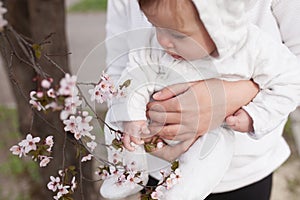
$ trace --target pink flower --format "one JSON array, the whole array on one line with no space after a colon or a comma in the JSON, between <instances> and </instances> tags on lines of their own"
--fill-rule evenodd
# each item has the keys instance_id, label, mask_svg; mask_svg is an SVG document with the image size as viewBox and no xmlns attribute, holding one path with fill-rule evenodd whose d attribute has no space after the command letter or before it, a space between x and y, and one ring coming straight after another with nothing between
<instances>
[{"instance_id":1,"label":"pink flower","mask_svg":"<svg viewBox=\"0 0 300 200\"><path fill-rule=\"evenodd\" d=\"M72 178L71 185L71 191L73 191L74 193L75 188L76 190L77 184L75 176Z\"/></svg>"},{"instance_id":2,"label":"pink flower","mask_svg":"<svg viewBox=\"0 0 300 200\"><path fill-rule=\"evenodd\" d=\"M81 162L85 162L91 160L93 156L92 154L88 154L87 156L82 157Z\"/></svg>"},{"instance_id":3,"label":"pink flower","mask_svg":"<svg viewBox=\"0 0 300 200\"><path fill-rule=\"evenodd\" d=\"M51 82L49 80L45 79L44 78L41 82L41 86L46 89L49 89L51 85Z\"/></svg>"},{"instance_id":4,"label":"pink flower","mask_svg":"<svg viewBox=\"0 0 300 200\"><path fill-rule=\"evenodd\" d=\"M103 180L107 179L110 175L108 171L104 169L100 168L99 170L94 173L100 176L98 177L102 180Z\"/></svg>"},{"instance_id":5,"label":"pink flower","mask_svg":"<svg viewBox=\"0 0 300 200\"><path fill-rule=\"evenodd\" d=\"M7 11L7 9L3 7L2 8L3 4L1 0L0 3L0 33L7 24L7 22L3 17L3 13L4 15Z\"/></svg>"},{"instance_id":6,"label":"pink flower","mask_svg":"<svg viewBox=\"0 0 300 200\"><path fill-rule=\"evenodd\" d=\"M54 89L52 88L48 90L47 93L48 97L52 98L56 98L56 93Z\"/></svg>"},{"instance_id":7,"label":"pink flower","mask_svg":"<svg viewBox=\"0 0 300 200\"><path fill-rule=\"evenodd\" d=\"M54 136L48 136L45 140L45 144L49 146L50 147L46 150L49 152L51 152L51 150L54 144L53 137Z\"/></svg>"},{"instance_id":8,"label":"pink flower","mask_svg":"<svg viewBox=\"0 0 300 200\"><path fill-rule=\"evenodd\" d=\"M28 134L26 137L26 139L21 141L19 144L20 146L25 148L24 152L27 153L31 151L32 150L36 150L37 147L36 144L37 143L40 141L40 138L38 137L33 138L31 134Z\"/></svg>"},{"instance_id":9,"label":"pink flower","mask_svg":"<svg viewBox=\"0 0 300 200\"><path fill-rule=\"evenodd\" d=\"M46 167L49 163L51 160L49 160L53 158L51 157L43 156L39 156L40 161L41 159L39 166L42 167Z\"/></svg>"},{"instance_id":10,"label":"pink flower","mask_svg":"<svg viewBox=\"0 0 300 200\"><path fill-rule=\"evenodd\" d=\"M18 155L19 157L23 157L22 156L25 152L24 153L24 148L19 147L21 146L15 145L11 147L10 150L11 151L13 155Z\"/></svg>"},{"instance_id":11,"label":"pink flower","mask_svg":"<svg viewBox=\"0 0 300 200\"><path fill-rule=\"evenodd\" d=\"M87 147L91 148L90 149L91 152L92 150L92 153L97 146L97 143L93 141L92 141L87 143Z\"/></svg>"},{"instance_id":12,"label":"pink flower","mask_svg":"<svg viewBox=\"0 0 300 200\"><path fill-rule=\"evenodd\" d=\"M45 107L43 107L36 97L37 96L37 92L35 91L31 91L30 94L30 98L31 98L29 102L31 105L39 111L42 110L46 110Z\"/></svg>"},{"instance_id":13,"label":"pink flower","mask_svg":"<svg viewBox=\"0 0 300 200\"><path fill-rule=\"evenodd\" d=\"M67 73L63 79L61 79L60 83L60 87L58 91L60 95L69 96L76 96L78 93L78 88L77 90L76 85L77 77L75 75L71 76Z\"/></svg>"},{"instance_id":14,"label":"pink flower","mask_svg":"<svg viewBox=\"0 0 300 200\"><path fill-rule=\"evenodd\" d=\"M48 189L54 192L58 189L58 187L60 184L60 179L61 178L57 177L50 176L50 181L47 185Z\"/></svg>"},{"instance_id":15,"label":"pink flower","mask_svg":"<svg viewBox=\"0 0 300 200\"><path fill-rule=\"evenodd\" d=\"M160 185L160 186L157 187L154 192L151 193L151 198L154 199L158 199L158 200L163 198L165 189L164 187Z\"/></svg>"}]
</instances>

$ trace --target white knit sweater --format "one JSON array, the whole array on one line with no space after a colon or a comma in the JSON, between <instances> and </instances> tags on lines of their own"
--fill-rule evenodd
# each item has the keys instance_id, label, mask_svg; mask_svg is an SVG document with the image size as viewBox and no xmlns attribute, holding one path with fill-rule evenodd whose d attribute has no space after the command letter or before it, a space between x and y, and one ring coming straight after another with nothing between
<instances>
[{"instance_id":1,"label":"white knit sweater","mask_svg":"<svg viewBox=\"0 0 300 200\"><path fill-rule=\"evenodd\" d=\"M259 140L255 140L247 135L236 132L236 142L234 158L228 171L219 185L215 188L214 192L223 192L233 190L255 182L263 178L272 172L286 160L289 155L289 149L285 141L282 137L282 131L288 114L297 104L299 92L297 76L300 67L296 61L287 62L292 58L285 48L276 45L273 41L273 39L280 41L280 37L285 44L294 54L299 55L300 51L300 40L299 36L300 28L294 24L300 24L300 18L295 18L297 11L300 10L300 2L296 0L282 1L276 1L266 0L255 2L247 13L249 18L270 35L256 35L255 41L249 42L257 45L250 48L261 49L259 55L260 65L246 66L254 57L247 57L247 63L243 59L237 62L237 66L231 66L232 60L228 62L226 68L219 67L218 70L224 80L236 80L253 78L260 86L262 90L258 96L248 105L244 107L254 120L255 133ZM144 15L140 11L136 1L128 0L110 0L108 10L107 36L110 37L125 31L145 27L151 27ZM116 79L120 77L122 72L126 66L128 60L128 56L122 56L121 59L114 59L123 53L127 53L131 49L138 47L144 42L145 35L141 34L139 38L131 38L130 33L125 36L123 34L118 37L108 41L108 73ZM235 58L241 58L241 55L245 56L245 51L248 56L253 56L254 51L248 51L251 45L243 49L244 53L239 51ZM209 23L202 14L202 19L210 34L214 31L207 26ZM291 90L282 89L282 86L291 84ZM218 50L222 49L218 44L222 45L222 39L220 43L217 42ZM267 45L272 45L272 48L268 49ZM258 30L251 30L260 34ZM207 11L208 17L212 14ZM216 41L218 36L212 38ZM267 63L262 60L267 58ZM197 8L201 8L200 2ZM224 50L224 54L229 51ZM268 60L270 56L274 58ZM225 66L223 62L220 66ZM277 27L278 22L280 29ZM196 7L198 3L195 1Z\"/></svg>"}]
</instances>

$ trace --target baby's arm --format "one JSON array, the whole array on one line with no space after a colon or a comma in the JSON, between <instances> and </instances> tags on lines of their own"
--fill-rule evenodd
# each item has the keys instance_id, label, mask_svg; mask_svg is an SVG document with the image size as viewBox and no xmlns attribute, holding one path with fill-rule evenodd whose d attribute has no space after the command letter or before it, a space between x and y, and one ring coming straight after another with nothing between
<instances>
[{"instance_id":1,"label":"baby's arm","mask_svg":"<svg viewBox=\"0 0 300 200\"><path fill-rule=\"evenodd\" d=\"M227 125L228 126L232 129L236 131L243 132L252 132L254 131L253 126L253 121L251 117L245 110L241 109L240 109L232 115L226 117L225 121Z\"/></svg>"},{"instance_id":2,"label":"baby's arm","mask_svg":"<svg viewBox=\"0 0 300 200\"><path fill-rule=\"evenodd\" d=\"M122 137L123 144L126 149L130 151L134 151L135 149L135 145L140 145L145 143L141 137L144 133L146 135L151 133L147 127L147 121L143 120L139 120L137 121L133 121L123 122L124 132L123 139Z\"/></svg>"}]
</instances>

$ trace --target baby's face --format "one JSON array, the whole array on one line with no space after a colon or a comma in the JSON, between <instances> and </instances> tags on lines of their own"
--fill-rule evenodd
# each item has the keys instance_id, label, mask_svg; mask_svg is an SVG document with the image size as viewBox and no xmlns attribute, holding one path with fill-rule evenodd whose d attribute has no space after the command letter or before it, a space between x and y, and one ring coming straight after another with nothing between
<instances>
[{"instance_id":1,"label":"baby's face","mask_svg":"<svg viewBox=\"0 0 300 200\"><path fill-rule=\"evenodd\" d=\"M180 21L175 19L176 15L165 12L158 12L154 15L148 15L145 13L148 19L156 28L157 39L159 43L166 51L169 54L176 59L194 60L203 58L209 55L216 50L215 44L209 35L201 20L198 18L198 13L193 6L190 6L189 9L182 9L180 15Z\"/></svg>"}]
</instances>

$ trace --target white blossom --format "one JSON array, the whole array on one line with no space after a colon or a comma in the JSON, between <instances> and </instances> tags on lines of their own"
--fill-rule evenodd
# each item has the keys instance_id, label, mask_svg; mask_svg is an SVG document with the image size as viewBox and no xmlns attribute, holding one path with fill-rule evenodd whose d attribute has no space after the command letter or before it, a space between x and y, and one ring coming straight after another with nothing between
<instances>
[{"instance_id":1,"label":"white blossom","mask_svg":"<svg viewBox=\"0 0 300 200\"><path fill-rule=\"evenodd\" d=\"M11 151L13 155L19 155L17 156L22 157L23 154L25 154L24 149L25 148L23 148L18 145L15 145L11 147L10 150Z\"/></svg>"},{"instance_id":2,"label":"white blossom","mask_svg":"<svg viewBox=\"0 0 300 200\"><path fill-rule=\"evenodd\" d=\"M78 96L73 96L66 98L64 104L64 110L61 111L60 115L60 119L63 120L67 119L69 115L76 114L77 108L78 107L82 104L82 102Z\"/></svg>"},{"instance_id":3,"label":"white blossom","mask_svg":"<svg viewBox=\"0 0 300 200\"><path fill-rule=\"evenodd\" d=\"M162 186L160 185L156 187L155 191L151 193L151 198L154 199L159 199L157 200L163 199L164 195L165 188Z\"/></svg>"},{"instance_id":4,"label":"white blossom","mask_svg":"<svg viewBox=\"0 0 300 200\"><path fill-rule=\"evenodd\" d=\"M3 4L1 0L0 3L0 33L7 24L7 22L3 17L3 13L4 15L7 11L7 9L3 7Z\"/></svg>"},{"instance_id":5,"label":"white blossom","mask_svg":"<svg viewBox=\"0 0 300 200\"><path fill-rule=\"evenodd\" d=\"M54 192L56 192L56 190L58 189L58 185L59 187L61 180L60 182L60 177L56 177L50 176L50 181L47 185L48 189Z\"/></svg>"},{"instance_id":6,"label":"white blossom","mask_svg":"<svg viewBox=\"0 0 300 200\"><path fill-rule=\"evenodd\" d=\"M58 91L60 95L69 96L76 96L78 94L78 90L76 86L77 77L75 75L71 76L67 73L64 78L61 79L60 83L60 87Z\"/></svg>"},{"instance_id":7,"label":"white blossom","mask_svg":"<svg viewBox=\"0 0 300 200\"><path fill-rule=\"evenodd\" d=\"M44 78L41 82L41 86L46 89L49 89L51 85L51 82L49 80L45 79Z\"/></svg>"},{"instance_id":8,"label":"white blossom","mask_svg":"<svg viewBox=\"0 0 300 200\"><path fill-rule=\"evenodd\" d=\"M92 154L88 154L87 156L82 157L81 162L85 162L91 160L93 156Z\"/></svg>"},{"instance_id":9,"label":"white blossom","mask_svg":"<svg viewBox=\"0 0 300 200\"><path fill-rule=\"evenodd\" d=\"M29 103L35 108L39 111L42 110L46 110L44 106L42 106L40 102L36 101L39 100L35 97L37 94L37 92L35 91L31 91L30 94L30 99Z\"/></svg>"},{"instance_id":10,"label":"white blossom","mask_svg":"<svg viewBox=\"0 0 300 200\"><path fill-rule=\"evenodd\" d=\"M46 167L49 163L51 160L49 160L53 158L51 157L43 156L39 156L40 162L39 166L42 167Z\"/></svg>"},{"instance_id":11,"label":"white blossom","mask_svg":"<svg viewBox=\"0 0 300 200\"><path fill-rule=\"evenodd\" d=\"M56 98L56 93L54 89L52 88L50 88L47 92L48 97L52 98Z\"/></svg>"},{"instance_id":12,"label":"white blossom","mask_svg":"<svg viewBox=\"0 0 300 200\"><path fill-rule=\"evenodd\" d=\"M50 147L46 150L49 152L51 152L53 145L54 145L53 136L47 136L47 138L45 140L45 144L49 146Z\"/></svg>"},{"instance_id":13,"label":"white blossom","mask_svg":"<svg viewBox=\"0 0 300 200\"><path fill-rule=\"evenodd\" d=\"M87 147L91 148L90 149L91 152L92 150L92 153L97 146L97 143L94 141L92 141L87 143Z\"/></svg>"},{"instance_id":14,"label":"white blossom","mask_svg":"<svg viewBox=\"0 0 300 200\"><path fill-rule=\"evenodd\" d=\"M31 134L28 134L26 137L26 139L21 141L19 144L20 146L25 148L24 151L26 154L32 150L36 150L37 147L36 144L37 143L40 141L40 138L38 137L33 138Z\"/></svg>"},{"instance_id":15,"label":"white blossom","mask_svg":"<svg viewBox=\"0 0 300 200\"><path fill-rule=\"evenodd\" d=\"M71 191L73 191L74 193L75 188L76 190L77 184L75 176L72 178L71 185Z\"/></svg>"}]
</instances>

